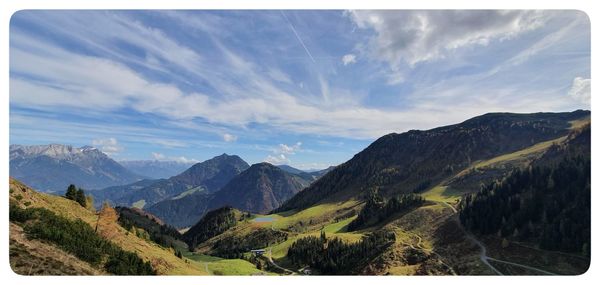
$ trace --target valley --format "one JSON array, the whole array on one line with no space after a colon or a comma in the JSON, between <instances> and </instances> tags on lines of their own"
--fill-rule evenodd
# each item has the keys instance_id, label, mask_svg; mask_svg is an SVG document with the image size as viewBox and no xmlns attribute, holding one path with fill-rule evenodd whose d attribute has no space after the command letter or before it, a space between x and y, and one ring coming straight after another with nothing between
<instances>
[{"instance_id":1,"label":"valley","mask_svg":"<svg viewBox=\"0 0 600 285\"><path fill-rule=\"evenodd\" d=\"M179 175L166 179L137 181L133 184L92 191L97 205L104 204L97 212L55 195L40 193L15 180L10 181L11 203L23 208L43 208L72 220L79 219L96 228L100 236L147 261L159 275L348 275L576 275L585 272L589 265L589 225L574 222L571 230L564 229L564 221L572 221L589 211L589 181L590 126L589 111L576 111L570 113L488 114L451 126L384 136L346 162L319 175L298 172L290 167L279 167L266 163L249 165L236 156L223 155L193 166ZM40 241L23 236L22 225L11 222L11 256L15 256L14 269L22 274L31 274L21 256L37 256L28 244ZM61 254L73 261L60 272L47 269L52 274L109 274L101 267L90 266L56 247L45 259L50 260ZM498 211L491 213L478 203L493 203ZM497 189L511 189L509 183L523 186L518 190L496 192ZM562 205L553 205L551 200L565 195ZM551 192L555 184L565 186ZM499 228L488 229L487 223ZM176 229L187 228L183 234Z\"/></svg>"}]
</instances>

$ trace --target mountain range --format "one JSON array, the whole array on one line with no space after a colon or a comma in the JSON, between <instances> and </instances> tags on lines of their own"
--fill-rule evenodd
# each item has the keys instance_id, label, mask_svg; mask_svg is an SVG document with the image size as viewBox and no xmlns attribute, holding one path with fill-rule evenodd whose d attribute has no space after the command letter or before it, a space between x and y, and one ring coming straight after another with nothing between
<instances>
[{"instance_id":1,"label":"mountain range","mask_svg":"<svg viewBox=\"0 0 600 285\"><path fill-rule=\"evenodd\" d=\"M127 184L140 180L143 176L130 171L94 147L86 146L79 148L67 145L52 144L48 145L34 145L30 146L10 145L10 176L20 180L32 187L45 192L64 192L69 184L74 184L86 189L98 189L110 186Z\"/></svg>"},{"instance_id":2,"label":"mountain range","mask_svg":"<svg viewBox=\"0 0 600 285\"><path fill-rule=\"evenodd\" d=\"M139 208L143 208L147 205L151 205L168 198L181 198L196 192L212 193L220 189L234 177L250 166L238 156L223 154L205 161L195 164L178 175L165 179L142 181L127 185L112 187L92 192L96 202L108 201L116 205L135 206Z\"/></svg>"},{"instance_id":3,"label":"mountain range","mask_svg":"<svg viewBox=\"0 0 600 285\"><path fill-rule=\"evenodd\" d=\"M253 165L233 178L217 192L196 192L183 197L179 196L164 200L148 207L147 211L159 217L167 223L180 227L190 226L196 222L207 212L213 209L224 206L231 206L240 210L256 213L266 213L282 205L285 201L310 184L310 181L298 175L288 173L268 163L259 163Z\"/></svg>"},{"instance_id":4,"label":"mountain range","mask_svg":"<svg viewBox=\"0 0 600 285\"><path fill-rule=\"evenodd\" d=\"M232 262L244 257L258 268L279 274L426 274L430 275L513 274L580 274L589 268L590 241L591 143L590 112L579 110L574 112L521 114L507 113L490 113L452 125L431 129L388 134L376 140L345 163L316 173L308 173L289 166L276 166L266 163L249 165L238 156L224 154L192 166L181 173L166 179L147 179L90 192L98 202L105 199L114 204L145 209L117 208L123 218L110 214L109 228L104 223L99 232L125 250L134 250L162 272L175 274L180 269L209 271L195 266L196 259L213 265L214 260ZM75 214L94 226L95 214L72 201L57 196L38 193L11 179L11 203L25 209L32 204L70 217ZM75 161L76 151L38 147L18 151L15 145L14 158L23 160L42 155L62 161ZM11 247L14 239L24 244L30 242L12 232L32 230L20 220L37 217L15 210L14 222L11 214ZM268 248L268 257L248 256L250 250ZM158 261L157 256L168 252L162 247L173 247L170 258ZM179 228L192 227L182 235L171 226ZM227 270L242 266L227 262ZM112 211L106 205L99 216ZM13 161L13 149L11 145L11 165ZM172 259L174 255L186 261Z\"/></svg>"}]
</instances>

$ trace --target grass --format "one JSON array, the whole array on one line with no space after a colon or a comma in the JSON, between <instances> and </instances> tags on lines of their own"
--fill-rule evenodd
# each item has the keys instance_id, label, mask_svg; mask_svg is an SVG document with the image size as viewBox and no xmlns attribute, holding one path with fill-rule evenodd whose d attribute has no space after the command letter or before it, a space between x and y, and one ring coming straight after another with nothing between
<instances>
[{"instance_id":1,"label":"grass","mask_svg":"<svg viewBox=\"0 0 600 285\"><path fill-rule=\"evenodd\" d=\"M330 218L332 218L338 210L351 207L356 206L358 202L353 200L350 200L342 203L332 203L320 204L303 210L298 212L291 211L270 215L269 216L274 218L273 227L277 229L285 229L301 221L307 223L308 223L312 220L316 225L328 223Z\"/></svg>"},{"instance_id":2,"label":"grass","mask_svg":"<svg viewBox=\"0 0 600 285\"><path fill-rule=\"evenodd\" d=\"M184 252L183 255L184 257L199 263L202 263L204 267L208 269L208 270L211 275L243 275L264 274L265 272L257 269L255 265L245 260L239 259L225 259L213 256L188 252Z\"/></svg>"},{"instance_id":3,"label":"grass","mask_svg":"<svg viewBox=\"0 0 600 285\"><path fill-rule=\"evenodd\" d=\"M137 254L146 261L150 261L159 274L164 275L208 275L202 264L192 261L186 262L176 257L171 249L164 248L150 241L140 238L135 235L130 233L120 226L114 221L109 220L107 221L102 221L99 231L103 236L123 249ZM10 195L12 200L19 205L23 206L25 202L29 202L32 207L40 207L48 209L59 215L73 220L78 218L89 224L95 229L98 221L98 214L80 206L77 202L58 196L37 192L17 181L11 178L10 183L10 188L14 191ZM19 202L13 197L20 194L22 198Z\"/></svg>"},{"instance_id":4,"label":"grass","mask_svg":"<svg viewBox=\"0 0 600 285\"><path fill-rule=\"evenodd\" d=\"M141 200L139 200L133 203L132 206L133 207L140 209L143 209L146 203L147 202L143 199Z\"/></svg>"},{"instance_id":5,"label":"grass","mask_svg":"<svg viewBox=\"0 0 600 285\"><path fill-rule=\"evenodd\" d=\"M588 117L578 120L571 121L569 122L571 125L569 129L578 129L583 127L591 122L591 117L588 116Z\"/></svg>"},{"instance_id":6,"label":"grass","mask_svg":"<svg viewBox=\"0 0 600 285\"><path fill-rule=\"evenodd\" d=\"M523 159L525 159L531 155L538 154L546 150L551 146L556 143L557 144L562 142L568 137L564 136L553 140L546 141L539 143L527 148L514 152L495 157L491 159L477 163L472 167L477 168L483 168L491 166L495 164L503 163L509 161L513 161Z\"/></svg>"},{"instance_id":7,"label":"grass","mask_svg":"<svg viewBox=\"0 0 600 285\"><path fill-rule=\"evenodd\" d=\"M340 221L335 223L330 224L324 227L323 230L325 233L330 234L346 232L348 224L358 216L356 215L349 218Z\"/></svg>"},{"instance_id":8,"label":"grass","mask_svg":"<svg viewBox=\"0 0 600 285\"><path fill-rule=\"evenodd\" d=\"M442 185L438 185L425 192L421 193L421 196L427 200L439 202L454 203L461 197L461 193L447 186Z\"/></svg>"},{"instance_id":9,"label":"grass","mask_svg":"<svg viewBox=\"0 0 600 285\"><path fill-rule=\"evenodd\" d=\"M205 191L205 188L201 186L197 186L199 187L192 188L183 192L176 196L172 198L171 199L171 200L175 200L180 199L188 195L192 194L196 192L201 192Z\"/></svg>"}]
</instances>

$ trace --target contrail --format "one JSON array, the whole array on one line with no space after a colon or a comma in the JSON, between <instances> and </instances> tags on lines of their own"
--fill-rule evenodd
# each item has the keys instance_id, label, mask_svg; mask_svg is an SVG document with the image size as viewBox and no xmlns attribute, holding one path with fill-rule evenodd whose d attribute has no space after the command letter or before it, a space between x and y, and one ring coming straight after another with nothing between
<instances>
[{"instance_id":1,"label":"contrail","mask_svg":"<svg viewBox=\"0 0 600 285\"><path fill-rule=\"evenodd\" d=\"M300 43L303 47L307 54L313 62L314 63L316 63L315 59L313 57L308 49L298 34L292 23L291 23L287 17L284 13L284 12L280 10L280 11L282 15L285 19L291 28L296 37Z\"/></svg>"}]
</instances>

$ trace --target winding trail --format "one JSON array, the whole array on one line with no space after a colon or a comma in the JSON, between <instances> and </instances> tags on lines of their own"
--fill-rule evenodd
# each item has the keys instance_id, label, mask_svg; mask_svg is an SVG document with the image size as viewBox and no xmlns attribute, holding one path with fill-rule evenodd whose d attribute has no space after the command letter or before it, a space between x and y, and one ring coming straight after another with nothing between
<instances>
[{"instance_id":1,"label":"winding trail","mask_svg":"<svg viewBox=\"0 0 600 285\"><path fill-rule=\"evenodd\" d=\"M411 234L415 236L418 240L416 248L413 244L410 243L400 242L401 244L409 247L414 250L419 250L423 251L427 253L433 254L437 257L439 262L448 268L448 269L452 274L453 275L457 275L457 274L451 266L444 262L443 257L438 253L431 249L427 249L422 246L422 238L417 234L411 232L407 232L400 228L396 226L392 227L403 232Z\"/></svg>"},{"instance_id":2,"label":"winding trail","mask_svg":"<svg viewBox=\"0 0 600 285\"><path fill-rule=\"evenodd\" d=\"M464 228L458 219L458 216L456 215L458 212L455 207L445 201L441 201L442 204L450 208L453 212L453 217L461 229L465 234L467 238L477 245L480 249L480 260L494 272L498 275L505 275L496 268L489 262L490 260L495 262L502 263L523 268L534 271L544 274L549 275L557 275L557 274L541 269L526 265L508 261L502 260L487 256L487 248L482 242L478 240L470 233Z\"/></svg>"},{"instance_id":3,"label":"winding trail","mask_svg":"<svg viewBox=\"0 0 600 285\"><path fill-rule=\"evenodd\" d=\"M294 271L280 266L273 261L272 256L272 248L269 248L269 253L268 258L267 258L270 264L275 267L285 272L290 274L291 275L298 275L298 273Z\"/></svg>"}]
</instances>

